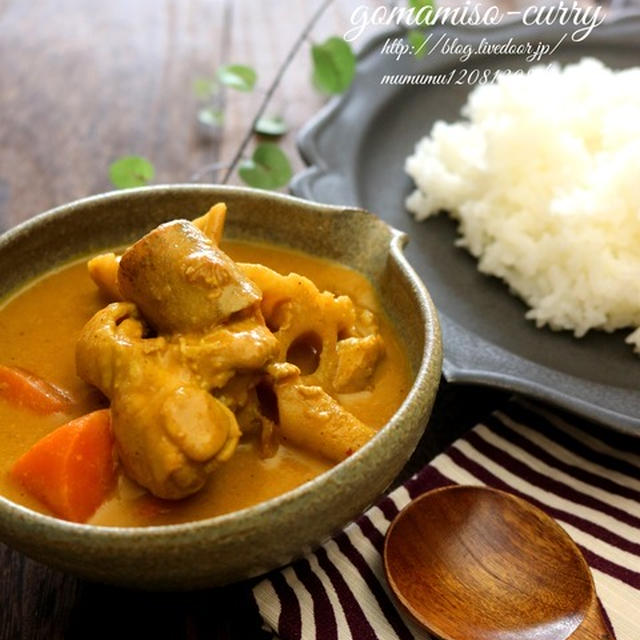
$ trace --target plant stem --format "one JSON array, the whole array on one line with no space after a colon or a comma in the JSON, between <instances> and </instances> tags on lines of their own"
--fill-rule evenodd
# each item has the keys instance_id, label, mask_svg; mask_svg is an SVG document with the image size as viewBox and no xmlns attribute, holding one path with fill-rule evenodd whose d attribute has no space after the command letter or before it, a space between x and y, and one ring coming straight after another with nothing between
<instances>
[{"instance_id":1,"label":"plant stem","mask_svg":"<svg viewBox=\"0 0 640 640\"><path fill-rule=\"evenodd\" d=\"M281 81L287 69L311 31L322 15L334 0L323 0L295 42L283 61L265 95L252 121L223 178L222 183L226 184L244 153L253 135L255 125L262 116L270 100Z\"/></svg>"},{"instance_id":2,"label":"plant stem","mask_svg":"<svg viewBox=\"0 0 640 640\"><path fill-rule=\"evenodd\" d=\"M215 172L228 167L228 163L221 161L208 164L202 167L196 171L190 176L189 181L196 181L201 179L204 175L210 171Z\"/></svg>"}]
</instances>

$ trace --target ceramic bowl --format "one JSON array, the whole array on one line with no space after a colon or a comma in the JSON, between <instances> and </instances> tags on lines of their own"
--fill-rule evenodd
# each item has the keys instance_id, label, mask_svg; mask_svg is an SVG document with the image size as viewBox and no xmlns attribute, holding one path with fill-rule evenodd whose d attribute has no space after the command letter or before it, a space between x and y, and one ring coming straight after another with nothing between
<instances>
[{"instance_id":1,"label":"ceramic bowl","mask_svg":"<svg viewBox=\"0 0 640 640\"><path fill-rule=\"evenodd\" d=\"M426 426L439 381L441 365L441 339L436 313L425 287L401 254L406 237L366 211L322 205L283 195L241 188L197 185L170 185L130 190L91 197L51 210L0 236L0 298L28 280L76 257L131 242L162 222L181 217L196 217L218 201L225 201L229 208L225 237L272 242L338 261L364 273L374 284L410 358L413 380L411 392L393 417L370 442L345 461L293 491L255 506L217 517L184 524L138 528L99 527L72 523L42 515L0 497L0 539L39 561L88 579L126 586L155 589L188 589L225 584L261 574L284 564L310 550L364 510L388 487L410 456Z\"/></svg>"}]
</instances>

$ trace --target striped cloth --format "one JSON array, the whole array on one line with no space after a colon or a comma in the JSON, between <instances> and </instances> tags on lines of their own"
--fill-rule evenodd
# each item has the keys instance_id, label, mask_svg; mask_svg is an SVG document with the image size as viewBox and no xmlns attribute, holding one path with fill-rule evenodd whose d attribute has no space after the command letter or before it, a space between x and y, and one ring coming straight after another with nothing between
<instances>
[{"instance_id":1,"label":"striped cloth","mask_svg":"<svg viewBox=\"0 0 640 640\"><path fill-rule=\"evenodd\" d=\"M513 400L434 459L432 463L311 554L280 571L270 574L253 588L253 595L266 627L283 640L394 640L427 639L428 635L396 608L385 580L381 556L385 532L394 516L413 498L426 491L453 483L491 486L523 497L555 518L579 546L592 570L598 594L617 640L640 640L640 439L622 435L571 418L571 423L528 402Z\"/></svg>"}]
</instances>

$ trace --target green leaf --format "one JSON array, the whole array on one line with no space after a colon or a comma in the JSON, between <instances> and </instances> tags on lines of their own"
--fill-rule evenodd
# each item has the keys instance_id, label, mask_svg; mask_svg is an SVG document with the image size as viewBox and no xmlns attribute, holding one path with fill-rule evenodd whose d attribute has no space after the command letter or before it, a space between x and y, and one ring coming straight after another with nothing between
<instances>
[{"instance_id":1,"label":"green leaf","mask_svg":"<svg viewBox=\"0 0 640 640\"><path fill-rule=\"evenodd\" d=\"M216 92L217 86L216 80L201 76L194 79L193 84L193 91L195 96L200 99L204 100L212 96Z\"/></svg>"},{"instance_id":2,"label":"green leaf","mask_svg":"<svg viewBox=\"0 0 640 640\"><path fill-rule=\"evenodd\" d=\"M224 122L224 114L223 110L211 107L206 107L198 110L198 121L203 124L210 127L215 128L221 127Z\"/></svg>"},{"instance_id":3,"label":"green leaf","mask_svg":"<svg viewBox=\"0 0 640 640\"><path fill-rule=\"evenodd\" d=\"M286 185L292 177L292 169L287 155L275 143L262 143L256 147L251 159L246 159L240 164L238 172L242 180L250 186L263 189L276 189Z\"/></svg>"},{"instance_id":4,"label":"green leaf","mask_svg":"<svg viewBox=\"0 0 640 640\"><path fill-rule=\"evenodd\" d=\"M419 59L423 57L427 52L426 44L427 40L427 36L422 32L418 30L410 30L407 34L407 39L412 48L412 52L415 57Z\"/></svg>"},{"instance_id":5,"label":"green leaf","mask_svg":"<svg viewBox=\"0 0 640 640\"><path fill-rule=\"evenodd\" d=\"M248 66L240 65L227 65L218 69L217 76L219 82L231 88L241 91L249 92L253 90L257 79L257 75L254 69Z\"/></svg>"},{"instance_id":6,"label":"green leaf","mask_svg":"<svg viewBox=\"0 0 640 640\"><path fill-rule=\"evenodd\" d=\"M288 126L282 117L278 116L268 117L261 117L257 122L254 128L254 131L259 134L271 136L280 136L286 134L289 128Z\"/></svg>"},{"instance_id":7,"label":"green leaf","mask_svg":"<svg viewBox=\"0 0 640 640\"><path fill-rule=\"evenodd\" d=\"M416 24L429 25L434 24L436 7L435 4L435 0L408 0L408 5L416 10L416 15L422 8L422 12L418 15L423 16L423 19L416 22Z\"/></svg>"},{"instance_id":8,"label":"green leaf","mask_svg":"<svg viewBox=\"0 0 640 640\"><path fill-rule=\"evenodd\" d=\"M120 157L109 166L109 176L112 183L116 188L123 189L146 185L155 175L155 170L153 164L143 157L133 155Z\"/></svg>"},{"instance_id":9,"label":"green leaf","mask_svg":"<svg viewBox=\"0 0 640 640\"><path fill-rule=\"evenodd\" d=\"M338 94L344 92L351 84L355 74L356 64L356 58L349 44L339 37L328 38L324 43L312 46L311 52L313 67L313 81L316 87L325 94Z\"/></svg>"}]
</instances>

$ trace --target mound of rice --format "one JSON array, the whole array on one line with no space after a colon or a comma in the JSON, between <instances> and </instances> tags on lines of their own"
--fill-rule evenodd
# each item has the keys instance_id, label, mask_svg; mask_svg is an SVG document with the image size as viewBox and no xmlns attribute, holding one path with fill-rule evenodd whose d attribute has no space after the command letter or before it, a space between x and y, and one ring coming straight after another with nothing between
<instances>
[{"instance_id":1,"label":"mound of rice","mask_svg":"<svg viewBox=\"0 0 640 640\"><path fill-rule=\"evenodd\" d=\"M613 330L630 326L636 330L626 339L640 353L640 146L640 68L613 72L593 58L562 68L558 66L533 68L528 75L500 75L497 83L474 88L461 114L469 120L448 124L439 120L406 161L406 169L418 187L406 201L407 207L419 221L444 209L459 222L459 244L477 257L479 270L502 278L530 307L526 317L554 329L571 329L578 338L591 329Z\"/></svg>"}]
</instances>

